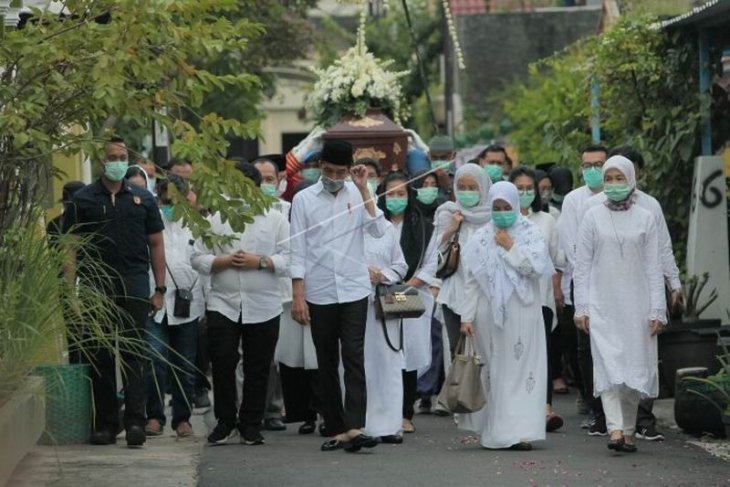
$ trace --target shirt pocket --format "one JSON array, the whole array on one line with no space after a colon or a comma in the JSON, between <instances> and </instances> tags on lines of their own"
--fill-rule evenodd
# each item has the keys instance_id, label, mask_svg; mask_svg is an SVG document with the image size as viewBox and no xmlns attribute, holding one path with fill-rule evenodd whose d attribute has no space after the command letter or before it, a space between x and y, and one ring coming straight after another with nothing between
<instances>
[{"instance_id":1,"label":"shirt pocket","mask_svg":"<svg viewBox=\"0 0 730 487\"><path fill-rule=\"evenodd\" d=\"M275 235L273 231L269 230L258 230L255 236L254 253L260 255L264 255L268 256L274 253L276 246Z\"/></svg>"}]
</instances>

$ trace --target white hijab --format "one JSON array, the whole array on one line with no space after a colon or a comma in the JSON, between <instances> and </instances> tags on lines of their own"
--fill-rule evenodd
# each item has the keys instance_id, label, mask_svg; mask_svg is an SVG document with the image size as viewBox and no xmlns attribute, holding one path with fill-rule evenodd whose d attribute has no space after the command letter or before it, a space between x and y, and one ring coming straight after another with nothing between
<instances>
[{"instance_id":1,"label":"white hijab","mask_svg":"<svg viewBox=\"0 0 730 487\"><path fill-rule=\"evenodd\" d=\"M466 208L461 205L457 198L456 202L445 202L436 209L435 218L436 227L440 229L446 228L449 224L452 216L457 211L461 212L464 217L464 223L479 226L486 224L490 220L491 206L488 201L488 196L491 185L491 181L486 172L479 165L468 163L457 170L454 177L453 190L455 195L457 191L457 184L460 179L465 176L472 176L477 182L479 187L480 199L479 203L475 206L471 208Z\"/></svg>"},{"instance_id":2,"label":"white hijab","mask_svg":"<svg viewBox=\"0 0 730 487\"><path fill-rule=\"evenodd\" d=\"M497 327L503 328L507 304L514 291L522 303L526 305L532 304L535 298L532 282L545 275L552 275L555 271L549 254L548 247L540 230L537 226L519 213L519 194L517 188L511 183L503 181L494 184L489 191L488 205L491 210L496 199L507 202L518 215L517 222L506 230L518 249L530 262L532 269L528 274L521 273L505 261L507 251L496 243L495 238L497 227L491 222L477 231L466 246L462 255L462 262L473 275L489 300L494 322Z\"/></svg>"},{"instance_id":3,"label":"white hijab","mask_svg":"<svg viewBox=\"0 0 730 487\"><path fill-rule=\"evenodd\" d=\"M616 169L622 173L626 177L627 183L632 189L636 189L636 180L634 164L624 156L617 155L609 158L602 167L603 174L604 178L606 173L609 169Z\"/></svg>"}]
</instances>

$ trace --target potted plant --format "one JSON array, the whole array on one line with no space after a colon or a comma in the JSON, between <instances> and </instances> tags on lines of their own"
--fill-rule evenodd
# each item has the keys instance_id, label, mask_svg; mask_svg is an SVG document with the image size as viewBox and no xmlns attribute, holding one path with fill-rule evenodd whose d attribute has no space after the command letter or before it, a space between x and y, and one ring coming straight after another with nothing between
<instances>
[{"instance_id":1,"label":"potted plant","mask_svg":"<svg viewBox=\"0 0 730 487\"><path fill-rule=\"evenodd\" d=\"M716 373L719 367L716 361L717 345L717 335L722 322L718 319L702 319L701 314L718 298L717 289L712 290L706 300L702 301L702 294L710 276L706 273L701 276L691 276L685 283L686 304L682 313L674 313L670 318L670 324L659 336L658 340L661 378L664 388L668 391L670 396L675 396L675 383L677 371L684 368L693 367L706 367L710 375Z\"/></svg>"}]
</instances>

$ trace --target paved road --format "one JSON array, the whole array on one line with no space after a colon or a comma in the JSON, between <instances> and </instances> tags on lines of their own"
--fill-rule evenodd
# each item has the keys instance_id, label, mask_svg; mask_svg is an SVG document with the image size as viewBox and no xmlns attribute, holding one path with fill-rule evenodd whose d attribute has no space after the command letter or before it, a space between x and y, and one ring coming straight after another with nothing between
<instances>
[{"instance_id":1,"label":"paved road","mask_svg":"<svg viewBox=\"0 0 730 487\"><path fill-rule=\"evenodd\" d=\"M562 432L549 434L547 441L540 444L531 452L489 451L481 448L476 437L458 430L451 419L420 415L416 417L417 433L407 436L404 445L381 445L371 451L354 454L318 451L323 438L316 436L299 436L296 432L298 425L290 425L288 431L278 433L266 432L266 445L254 447L234 444L203 448L199 466L199 486L294 486L298 487L344 485L349 487L484 486L701 486L730 485L730 463L711 456L702 450L686 443L687 437L676 433L668 433L667 441L660 443L639 442L640 451L633 455L614 456L606 447L606 438L590 438L578 426L582 417L575 414L572 397L558 398L557 408L566 416L567 425Z\"/></svg>"}]
</instances>

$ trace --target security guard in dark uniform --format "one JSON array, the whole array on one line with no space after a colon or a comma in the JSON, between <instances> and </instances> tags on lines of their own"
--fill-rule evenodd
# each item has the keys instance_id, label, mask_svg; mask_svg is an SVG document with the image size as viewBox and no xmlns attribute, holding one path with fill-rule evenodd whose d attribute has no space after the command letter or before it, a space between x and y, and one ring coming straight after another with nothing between
<instances>
[{"instance_id":1,"label":"security guard in dark uniform","mask_svg":"<svg viewBox=\"0 0 730 487\"><path fill-rule=\"evenodd\" d=\"M160 310L165 292L165 258L162 231L164 227L155 198L149 191L129 184L124 178L128 165L128 152L123 140L116 138L107 143L101 179L76 192L66 211L64 227L67 232L84 237L82 246L73 258L72 266L80 279L87 279L95 288L103 290L119 306L119 320L111 329L119 329L121 336L144 343L144 327L150 313ZM114 352L101 345L91 347L87 354L92 364L92 378L95 414L95 423L90 442L98 445L115 444L119 423ZM145 371L148 358L140 355L139 345L134 352L129 346L130 340L120 342L125 398L124 422L127 445L137 448L145 443L146 401ZM154 293L150 293L149 272L151 263L156 285ZM105 268L104 277L99 277L100 263Z\"/></svg>"}]
</instances>

